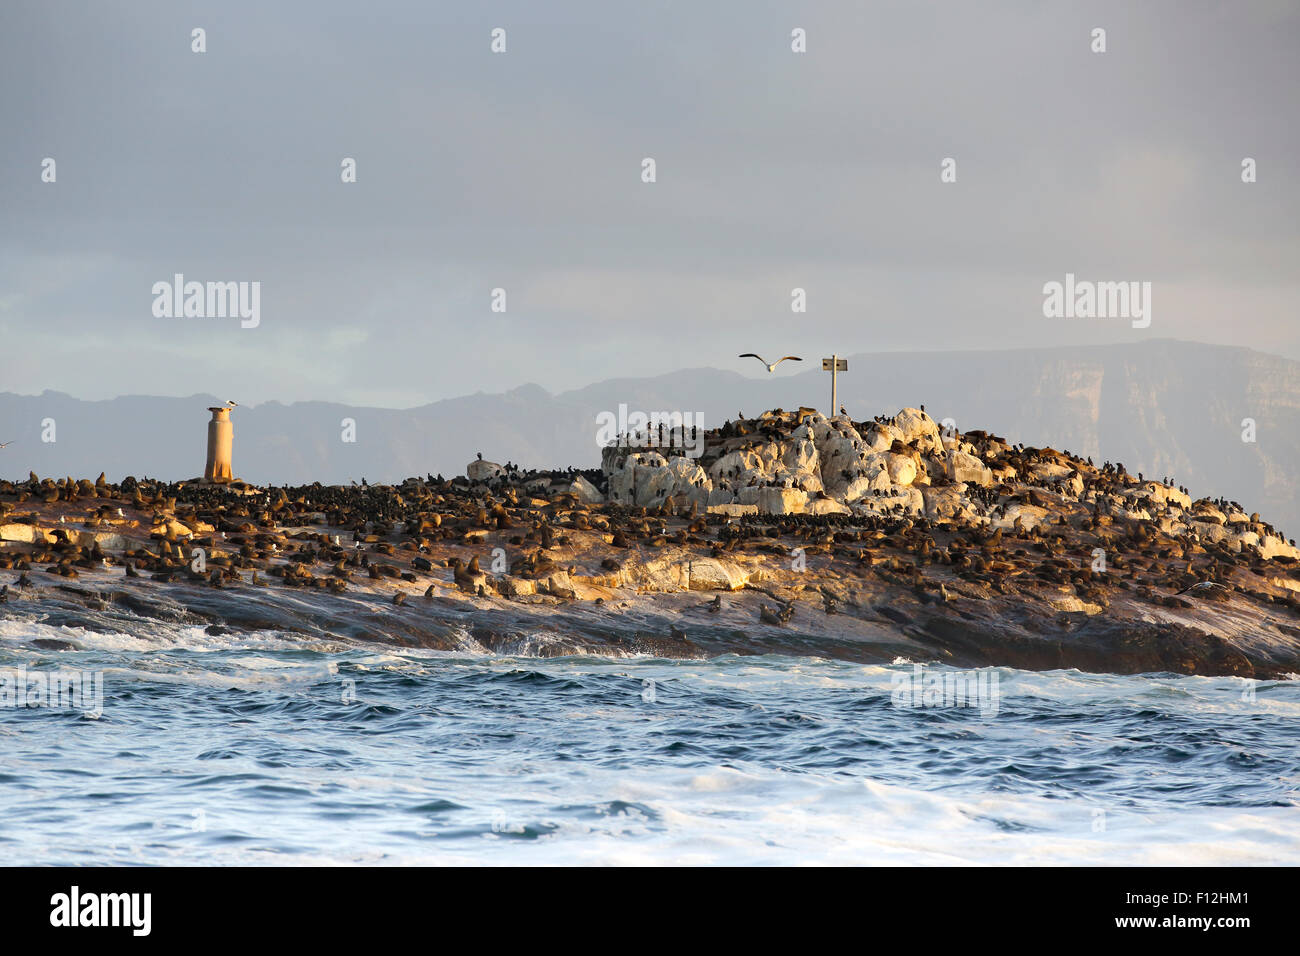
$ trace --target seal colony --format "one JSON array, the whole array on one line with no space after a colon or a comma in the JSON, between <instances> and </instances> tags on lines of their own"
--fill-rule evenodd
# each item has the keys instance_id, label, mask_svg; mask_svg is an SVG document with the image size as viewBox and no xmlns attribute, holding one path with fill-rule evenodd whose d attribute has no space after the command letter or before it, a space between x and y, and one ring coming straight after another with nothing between
<instances>
[{"instance_id":1,"label":"seal colony","mask_svg":"<svg viewBox=\"0 0 1300 956\"><path fill-rule=\"evenodd\" d=\"M476 458L463 477L410 478L396 485L257 487L241 482L41 479L0 484L0 616L42 615L47 624L128 629L140 616L230 630L269 628L334 639L516 654L650 654L669 658L780 652L869 662L918 661L1125 673L1157 671L1279 679L1300 671L1300 551L1269 524L1230 501L1192 498L1184 489L1050 448L1017 446L984 431L944 431L921 409L858 422L805 409L737 419L705 433L702 452L678 435L645 435L604 449L600 469L530 470Z\"/></svg>"}]
</instances>

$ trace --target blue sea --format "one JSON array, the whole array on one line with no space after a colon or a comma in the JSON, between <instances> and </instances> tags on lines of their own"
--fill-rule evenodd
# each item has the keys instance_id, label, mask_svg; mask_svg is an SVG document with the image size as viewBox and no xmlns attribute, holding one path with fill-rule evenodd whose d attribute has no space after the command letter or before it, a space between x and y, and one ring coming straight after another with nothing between
<instances>
[{"instance_id":1,"label":"blue sea","mask_svg":"<svg viewBox=\"0 0 1300 956\"><path fill-rule=\"evenodd\" d=\"M1298 864L1300 858L1300 683L1158 675L1125 676L992 669L973 675L927 666L927 677L983 677L981 707L904 694L924 661L872 666L815 658L761 656L679 661L645 658L494 656L472 643L453 653L337 644L290 633L212 635L201 628L143 621L131 634L65 628L14 616L0 620L0 674L78 673L103 692L97 702L8 700L0 709L0 864L1173 864ZM37 637L73 643L75 649L39 649Z\"/></svg>"}]
</instances>

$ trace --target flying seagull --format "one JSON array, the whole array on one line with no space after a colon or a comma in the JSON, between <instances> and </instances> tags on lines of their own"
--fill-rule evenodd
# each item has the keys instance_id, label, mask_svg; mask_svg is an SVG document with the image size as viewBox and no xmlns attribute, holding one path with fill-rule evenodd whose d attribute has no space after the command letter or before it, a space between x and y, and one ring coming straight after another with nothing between
<instances>
[{"instance_id":1,"label":"flying seagull","mask_svg":"<svg viewBox=\"0 0 1300 956\"><path fill-rule=\"evenodd\" d=\"M232 408L237 407L237 403L232 400L227 400L225 404L228 408Z\"/></svg>"},{"instance_id":2,"label":"flying seagull","mask_svg":"<svg viewBox=\"0 0 1300 956\"><path fill-rule=\"evenodd\" d=\"M752 357L760 361L766 368L769 373L774 372L777 365L786 360L802 361L801 357L793 356L785 356L773 363L769 364L760 356L755 353L744 353L737 357Z\"/></svg>"},{"instance_id":3,"label":"flying seagull","mask_svg":"<svg viewBox=\"0 0 1300 956\"><path fill-rule=\"evenodd\" d=\"M0 443L0 448L2 448L7 447L10 443L11 445L13 440L2 443Z\"/></svg>"}]
</instances>

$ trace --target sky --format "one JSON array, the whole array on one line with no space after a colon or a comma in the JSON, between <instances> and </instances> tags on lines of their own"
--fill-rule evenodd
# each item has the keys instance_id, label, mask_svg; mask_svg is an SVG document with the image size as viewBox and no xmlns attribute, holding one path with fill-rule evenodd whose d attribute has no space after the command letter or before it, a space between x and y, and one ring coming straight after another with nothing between
<instances>
[{"instance_id":1,"label":"sky","mask_svg":"<svg viewBox=\"0 0 1300 956\"><path fill-rule=\"evenodd\" d=\"M1300 83L1300 4L1281 2L1008 3L716 2L395 2L283 4L4 0L0 23L0 392L62 391L83 398L213 392L242 402L325 400L398 408L534 382L555 393L605 379L705 366L768 374L738 353L821 355L1121 343L1165 337L1237 345L1300 359ZM1044 285L1070 273L1087 280L1151 282L1151 322L1043 316ZM179 272L188 280L260 282L260 320L155 316L153 286ZM805 289L807 312L792 312L792 289ZM356 182L341 182L344 158L356 160ZM1256 182L1242 182L1243 158L1255 160ZM791 50L793 30L806 31L806 53ZM505 53L491 51L493 29L505 30ZM505 312L493 312L493 289L505 289ZM946 158L955 160L956 182L940 179ZM644 158L655 159L655 182L643 182ZM193 29L205 30L205 52L193 51ZM1105 29L1105 52L1093 52L1095 28ZM42 181L45 159L55 160L55 182Z\"/></svg>"}]
</instances>

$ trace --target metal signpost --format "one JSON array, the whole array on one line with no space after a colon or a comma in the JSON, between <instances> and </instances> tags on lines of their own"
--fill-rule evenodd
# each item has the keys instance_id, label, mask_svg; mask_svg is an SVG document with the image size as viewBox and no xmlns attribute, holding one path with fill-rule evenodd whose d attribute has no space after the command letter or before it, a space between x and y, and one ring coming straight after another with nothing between
<instances>
[{"instance_id":1,"label":"metal signpost","mask_svg":"<svg viewBox=\"0 0 1300 956\"><path fill-rule=\"evenodd\" d=\"M828 419L838 414L837 393L837 372L848 370L847 360L834 355L830 358L823 358L822 363L823 370L830 371L832 376L831 407Z\"/></svg>"}]
</instances>

